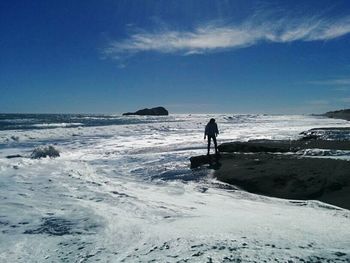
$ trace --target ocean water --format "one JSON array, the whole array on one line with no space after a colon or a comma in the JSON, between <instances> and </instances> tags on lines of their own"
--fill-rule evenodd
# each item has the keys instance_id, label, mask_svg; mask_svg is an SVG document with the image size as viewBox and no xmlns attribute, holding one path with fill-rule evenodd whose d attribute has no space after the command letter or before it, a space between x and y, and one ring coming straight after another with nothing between
<instances>
[{"instance_id":1,"label":"ocean water","mask_svg":"<svg viewBox=\"0 0 350 263\"><path fill-rule=\"evenodd\" d=\"M285 115L237 115L231 114L209 115L173 115L161 117L145 117L109 115L46 115L0 114L0 262L306 262L350 262L350 211L315 201L282 200L248 193L216 180L212 172L204 169L190 170L189 157L206 153L206 143L203 139L204 126L212 116L217 120L220 132L218 143L236 140L245 141L251 139L297 139L300 132L316 127L350 127L349 122L313 116ZM36 147L52 145L61 152L58 158L30 159L30 154ZM335 135L349 140L349 134L339 132ZM341 152L338 157L349 158L349 153ZM5 156L18 154L23 157L10 159ZM337 158L337 152L330 156Z\"/></svg>"}]
</instances>

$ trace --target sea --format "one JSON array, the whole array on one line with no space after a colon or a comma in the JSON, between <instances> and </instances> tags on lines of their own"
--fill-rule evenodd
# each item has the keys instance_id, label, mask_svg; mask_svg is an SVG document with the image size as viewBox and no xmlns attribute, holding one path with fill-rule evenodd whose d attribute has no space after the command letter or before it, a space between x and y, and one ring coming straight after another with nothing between
<instances>
[{"instance_id":1,"label":"sea","mask_svg":"<svg viewBox=\"0 0 350 263\"><path fill-rule=\"evenodd\" d=\"M204 128L210 118L215 118L219 128L218 143L256 139L299 139L301 132L314 128L329 127L350 127L347 121L308 115L224 114L174 114L167 116L133 116L77 114L0 114L0 262L335 262L350 262L350 211L314 200L303 201L279 199L250 193L217 180L213 171L205 168L190 169L189 157L206 153L206 142L203 138ZM59 151L60 157L35 159L31 158L33 150L51 146ZM350 159L350 152L342 151L325 154L320 148L321 156L316 156L308 151L303 154L316 158L337 158ZM323 134L327 139L350 139L347 133Z\"/></svg>"}]
</instances>

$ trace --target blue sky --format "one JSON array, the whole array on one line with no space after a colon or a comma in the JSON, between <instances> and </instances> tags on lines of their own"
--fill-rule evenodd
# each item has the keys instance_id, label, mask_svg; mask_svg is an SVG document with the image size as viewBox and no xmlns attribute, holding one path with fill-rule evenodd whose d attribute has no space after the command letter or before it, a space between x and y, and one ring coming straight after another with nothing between
<instances>
[{"instance_id":1,"label":"blue sky","mask_svg":"<svg viewBox=\"0 0 350 263\"><path fill-rule=\"evenodd\" d=\"M72 1L68 0L32 1L5 0L0 2L0 112L67 113L120 113L146 107L163 105L173 113L317 113L335 109L350 107L350 2L331 0L285 1L209 0L165 0L159 1L128 0Z\"/></svg>"}]
</instances>

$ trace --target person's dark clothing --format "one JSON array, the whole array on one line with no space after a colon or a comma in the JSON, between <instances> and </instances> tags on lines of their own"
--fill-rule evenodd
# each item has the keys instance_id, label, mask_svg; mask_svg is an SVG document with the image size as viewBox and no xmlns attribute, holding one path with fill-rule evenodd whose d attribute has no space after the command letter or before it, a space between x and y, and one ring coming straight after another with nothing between
<instances>
[{"instance_id":1,"label":"person's dark clothing","mask_svg":"<svg viewBox=\"0 0 350 263\"><path fill-rule=\"evenodd\" d=\"M211 122L208 123L205 128L205 136L208 136L208 140L207 153L209 156L211 141L212 138L214 143L215 148L215 152L216 154L218 153L217 146L216 136L219 134L218 128L216 123L211 121Z\"/></svg>"},{"instance_id":2,"label":"person's dark clothing","mask_svg":"<svg viewBox=\"0 0 350 263\"><path fill-rule=\"evenodd\" d=\"M210 122L206 125L205 130L205 135L211 136L215 136L216 137L219 133L217 125L215 122Z\"/></svg>"},{"instance_id":3,"label":"person's dark clothing","mask_svg":"<svg viewBox=\"0 0 350 263\"><path fill-rule=\"evenodd\" d=\"M214 144L215 148L215 152L216 154L218 153L217 146L216 136L214 134L213 136L209 135L208 136L208 141L207 152L208 156L210 152L211 139L213 139Z\"/></svg>"}]
</instances>

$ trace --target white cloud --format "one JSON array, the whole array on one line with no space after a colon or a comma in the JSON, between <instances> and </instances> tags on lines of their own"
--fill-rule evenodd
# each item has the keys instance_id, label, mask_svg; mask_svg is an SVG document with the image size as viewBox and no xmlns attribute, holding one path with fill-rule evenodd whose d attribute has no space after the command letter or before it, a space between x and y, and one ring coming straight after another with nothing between
<instances>
[{"instance_id":1,"label":"white cloud","mask_svg":"<svg viewBox=\"0 0 350 263\"><path fill-rule=\"evenodd\" d=\"M350 85L350 78L337 78L335 79L330 79L322 80L310 81L307 83L311 84L318 85L337 86L345 86Z\"/></svg>"},{"instance_id":2,"label":"white cloud","mask_svg":"<svg viewBox=\"0 0 350 263\"><path fill-rule=\"evenodd\" d=\"M350 33L350 17L346 17L335 20L331 20L318 17L304 18L287 18L275 20L264 20L254 17L240 24L223 26L216 23L199 26L190 31L182 31L166 29L151 31L153 32L139 31L130 35L128 38L111 42L108 47L104 49L104 54L113 58L119 58L120 56L134 54L139 52L150 51L165 53L178 53L187 55L218 51L229 49L242 48L258 44L260 42L269 42L286 43L296 41L324 41L334 39Z\"/></svg>"}]
</instances>

